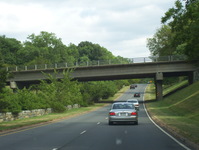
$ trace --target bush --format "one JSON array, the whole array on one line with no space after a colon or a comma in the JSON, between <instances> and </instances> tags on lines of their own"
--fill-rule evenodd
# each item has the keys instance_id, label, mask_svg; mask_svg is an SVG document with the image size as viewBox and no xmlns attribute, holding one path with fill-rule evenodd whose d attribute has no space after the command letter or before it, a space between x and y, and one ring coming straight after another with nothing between
<instances>
[{"instance_id":1,"label":"bush","mask_svg":"<svg viewBox=\"0 0 199 150\"><path fill-rule=\"evenodd\" d=\"M62 104L59 102L52 102L51 105L52 110L53 108L53 112L60 113L66 111L66 107Z\"/></svg>"},{"instance_id":2,"label":"bush","mask_svg":"<svg viewBox=\"0 0 199 150\"><path fill-rule=\"evenodd\" d=\"M21 106L14 100L12 96L10 97L6 97L6 99L0 99L0 112L7 113L5 112L9 112L18 113L22 111Z\"/></svg>"}]
</instances>

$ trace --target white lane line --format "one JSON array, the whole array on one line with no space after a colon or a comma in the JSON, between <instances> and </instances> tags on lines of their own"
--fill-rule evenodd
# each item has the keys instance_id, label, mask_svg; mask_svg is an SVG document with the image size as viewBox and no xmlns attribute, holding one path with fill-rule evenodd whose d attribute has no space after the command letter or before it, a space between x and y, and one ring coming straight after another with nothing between
<instances>
[{"instance_id":1,"label":"white lane line","mask_svg":"<svg viewBox=\"0 0 199 150\"><path fill-rule=\"evenodd\" d=\"M155 123L150 116L147 111L145 106L144 99L144 95L143 97L143 103L144 109L148 117L154 125L158 128L164 133L177 143L185 149L188 150L192 150L186 146L171 135L160 127L160 126ZM147 85L144 91L145 94L146 91Z\"/></svg>"},{"instance_id":2,"label":"white lane line","mask_svg":"<svg viewBox=\"0 0 199 150\"><path fill-rule=\"evenodd\" d=\"M109 117L104 118L107 120L108 118Z\"/></svg>"},{"instance_id":3,"label":"white lane line","mask_svg":"<svg viewBox=\"0 0 199 150\"><path fill-rule=\"evenodd\" d=\"M97 125L98 125L102 122L98 122Z\"/></svg>"},{"instance_id":4,"label":"white lane line","mask_svg":"<svg viewBox=\"0 0 199 150\"><path fill-rule=\"evenodd\" d=\"M80 135L84 134L85 132L86 134L86 130L85 130L81 132Z\"/></svg>"}]
</instances>

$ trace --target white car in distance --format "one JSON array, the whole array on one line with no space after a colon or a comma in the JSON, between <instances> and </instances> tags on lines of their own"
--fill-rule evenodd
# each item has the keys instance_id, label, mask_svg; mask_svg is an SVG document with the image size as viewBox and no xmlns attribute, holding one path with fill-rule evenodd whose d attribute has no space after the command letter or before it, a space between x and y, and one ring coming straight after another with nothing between
<instances>
[{"instance_id":1,"label":"white car in distance","mask_svg":"<svg viewBox=\"0 0 199 150\"><path fill-rule=\"evenodd\" d=\"M127 102L129 103L133 103L137 111L138 109L139 111L139 103L137 99L128 99Z\"/></svg>"}]
</instances>

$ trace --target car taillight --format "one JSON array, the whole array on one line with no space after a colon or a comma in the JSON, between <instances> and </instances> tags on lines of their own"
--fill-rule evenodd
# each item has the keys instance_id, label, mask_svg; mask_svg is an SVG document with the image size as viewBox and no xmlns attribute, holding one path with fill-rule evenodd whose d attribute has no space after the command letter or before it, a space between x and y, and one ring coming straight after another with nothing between
<instances>
[{"instance_id":1,"label":"car taillight","mask_svg":"<svg viewBox=\"0 0 199 150\"><path fill-rule=\"evenodd\" d=\"M115 114L115 112L109 112L110 117L111 116L114 116Z\"/></svg>"},{"instance_id":2,"label":"car taillight","mask_svg":"<svg viewBox=\"0 0 199 150\"><path fill-rule=\"evenodd\" d=\"M137 115L137 112L132 112L131 115Z\"/></svg>"}]
</instances>

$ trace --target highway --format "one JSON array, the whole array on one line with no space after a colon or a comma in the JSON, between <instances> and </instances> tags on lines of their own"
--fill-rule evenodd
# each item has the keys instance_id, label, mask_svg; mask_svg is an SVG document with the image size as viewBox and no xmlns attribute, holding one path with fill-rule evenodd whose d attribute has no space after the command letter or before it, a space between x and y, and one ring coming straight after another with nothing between
<instances>
[{"instance_id":1,"label":"highway","mask_svg":"<svg viewBox=\"0 0 199 150\"><path fill-rule=\"evenodd\" d=\"M153 124L148 117L146 113L142 103L140 105L139 117L139 121L138 125L130 124L117 124L109 126L107 118L110 105L104 107L89 113L79 116L64 120L54 123L34 128L19 132L6 135L0 136L0 150L134 150L144 150L148 149L153 150L184 150L188 148L182 146L172 139ZM138 91L142 93L140 98L138 98L141 103L143 99L143 95L146 85L144 84L138 84L138 87L135 89L130 89L123 94L118 100L123 102L129 98L133 98L133 93Z\"/></svg>"}]
</instances>

